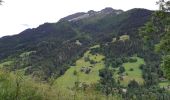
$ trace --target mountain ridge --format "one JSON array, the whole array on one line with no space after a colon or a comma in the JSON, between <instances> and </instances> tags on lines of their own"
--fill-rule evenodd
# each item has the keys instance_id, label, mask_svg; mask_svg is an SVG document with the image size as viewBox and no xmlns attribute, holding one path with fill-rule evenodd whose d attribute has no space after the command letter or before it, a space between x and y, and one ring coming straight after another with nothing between
<instances>
[{"instance_id":1,"label":"mountain ridge","mask_svg":"<svg viewBox=\"0 0 170 100\"><path fill-rule=\"evenodd\" d=\"M119 14L125 11L121 10L117 10L110 7L107 7L99 11L90 10L87 12L81 12L66 16L66 17L60 19L60 21L77 21L83 19L92 17L99 16L99 15L104 17L104 16L112 13Z\"/></svg>"}]
</instances>

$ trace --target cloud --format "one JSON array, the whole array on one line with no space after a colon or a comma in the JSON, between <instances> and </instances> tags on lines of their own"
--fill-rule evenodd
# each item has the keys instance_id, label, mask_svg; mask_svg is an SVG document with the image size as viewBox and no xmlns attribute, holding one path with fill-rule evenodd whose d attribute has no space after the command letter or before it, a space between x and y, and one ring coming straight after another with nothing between
<instances>
[{"instance_id":1,"label":"cloud","mask_svg":"<svg viewBox=\"0 0 170 100\"><path fill-rule=\"evenodd\" d=\"M25 24L20 24L23 26L29 28L30 26L31 25Z\"/></svg>"}]
</instances>

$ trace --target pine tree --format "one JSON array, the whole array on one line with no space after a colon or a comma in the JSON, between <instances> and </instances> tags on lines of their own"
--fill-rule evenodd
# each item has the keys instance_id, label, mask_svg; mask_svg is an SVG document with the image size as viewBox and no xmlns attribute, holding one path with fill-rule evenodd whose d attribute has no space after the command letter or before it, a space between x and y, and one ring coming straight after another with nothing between
<instances>
[{"instance_id":1,"label":"pine tree","mask_svg":"<svg viewBox=\"0 0 170 100\"><path fill-rule=\"evenodd\" d=\"M101 77L100 82L101 90L107 97L107 99L109 95L113 93L113 89L116 85L115 79L113 77L113 71L107 68L105 68L99 71L99 76Z\"/></svg>"}]
</instances>

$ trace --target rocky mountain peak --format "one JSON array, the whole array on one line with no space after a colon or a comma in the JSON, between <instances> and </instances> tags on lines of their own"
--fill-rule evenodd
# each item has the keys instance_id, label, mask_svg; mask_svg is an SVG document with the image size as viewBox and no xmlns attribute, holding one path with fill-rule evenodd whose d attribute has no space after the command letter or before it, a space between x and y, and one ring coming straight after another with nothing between
<instances>
[{"instance_id":1,"label":"rocky mountain peak","mask_svg":"<svg viewBox=\"0 0 170 100\"><path fill-rule=\"evenodd\" d=\"M110 7L106 7L106 8L101 10L101 12L106 13L110 13L116 10L114 10L114 9Z\"/></svg>"},{"instance_id":2,"label":"rocky mountain peak","mask_svg":"<svg viewBox=\"0 0 170 100\"><path fill-rule=\"evenodd\" d=\"M92 10L91 10L87 12L89 15L95 15L96 13L96 11Z\"/></svg>"},{"instance_id":3,"label":"rocky mountain peak","mask_svg":"<svg viewBox=\"0 0 170 100\"><path fill-rule=\"evenodd\" d=\"M103 17L109 14L113 14L112 13L117 15L118 14L122 13L124 11L122 10L117 10L110 7L107 7L105 8L100 11L89 10L89 11L85 13L86 12L76 13L65 17L60 20L61 21L65 20L66 21L75 21L87 18L89 18L97 16Z\"/></svg>"}]
</instances>

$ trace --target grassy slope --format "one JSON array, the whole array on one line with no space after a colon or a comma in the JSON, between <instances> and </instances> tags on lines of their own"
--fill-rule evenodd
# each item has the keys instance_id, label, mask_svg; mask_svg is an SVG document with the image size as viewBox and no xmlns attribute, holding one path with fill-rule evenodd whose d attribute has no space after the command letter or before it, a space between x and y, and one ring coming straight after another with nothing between
<instances>
[{"instance_id":1,"label":"grassy slope","mask_svg":"<svg viewBox=\"0 0 170 100\"><path fill-rule=\"evenodd\" d=\"M70 88L74 87L76 81L78 81L82 83L85 82L87 84L96 83L100 78L98 74L100 69L104 68L104 61L102 59L105 57L102 55L98 55L100 54L94 55L90 54L90 50L86 52L83 57L76 61L76 65L74 66L70 66L70 67L63 76L62 76L57 79L55 83L63 89ZM143 84L144 81L142 77L142 72L139 67L142 64L144 64L144 60L138 57L134 57L137 59L137 62L133 63L124 63L123 66L124 66L126 71L124 72L128 74L129 75L124 76L124 80L120 81L122 85L128 86L126 85L130 82L129 81L133 80L133 79L137 81L138 83ZM85 73L80 71L82 67L88 67L90 66L94 66L89 74L85 74ZM84 58L88 56L91 59L89 60L93 60L99 62L96 64L90 64L90 62L85 62ZM96 48L100 47L100 45L96 45L92 47L90 48ZM73 74L76 69L77 75L75 75ZM132 67L133 69L133 71L129 71ZM116 78L120 75L116 74L116 77ZM119 71L115 72L117 73Z\"/></svg>"},{"instance_id":2,"label":"grassy slope","mask_svg":"<svg viewBox=\"0 0 170 100\"><path fill-rule=\"evenodd\" d=\"M53 88L54 90L58 90L57 92L55 91L54 96L55 94L59 97L56 98L70 98L70 100L72 100L74 97L74 91L68 91L67 87L68 88L70 88L74 87L76 81L79 80L80 82L84 82L88 84L95 83L100 79L99 75L99 70L103 68L104 68L104 62L102 59L105 57L102 55L98 55L100 54L94 55L90 54L90 50L86 52L83 57L76 61L76 65L74 66L70 66L70 69L67 70L65 74L56 80L54 85ZM141 70L139 68L140 65L145 63L144 62L143 59L137 57L138 61L134 63L124 63L123 65L125 68L127 74L128 72L128 76L124 77L126 78L120 83L126 86L130 80L134 79L140 83L143 83L142 74ZM96 95L94 92L94 94L90 93L91 94L88 94L90 99L91 98L101 100L105 100L105 96L101 94ZM89 74L85 74L85 73L80 71L81 68L84 67L90 67L88 66L93 66L92 70ZM99 62L96 64L90 64L90 62L85 62L84 58L86 57L89 56L90 60L93 60ZM76 98L87 98L86 96L87 94L82 93L84 92L79 92ZM116 100L121 99L116 96L112 96L110 100L117 98L118 99ZM100 47L100 45L96 45L92 47L90 48L96 48ZM77 76L73 74L75 70L79 73L78 74ZM133 71L129 71L130 68L132 68L135 70ZM5 62L6 64L11 63L9 62ZM23 53L22 55L24 55Z\"/></svg>"},{"instance_id":3,"label":"grassy slope","mask_svg":"<svg viewBox=\"0 0 170 100\"><path fill-rule=\"evenodd\" d=\"M60 86L60 87L65 89L66 88L72 88L75 84L76 81L78 81L82 83L85 82L87 84L96 83L100 78L98 74L100 69L104 68L104 61L102 60L104 57L104 56L99 54L95 55L90 54L90 50L86 52L83 57L76 61L76 65L74 66L70 66L70 69L67 70L65 74L57 79L55 83ZM135 80L139 83L142 84L144 81L142 77L142 72L139 68L140 65L143 64L144 64L144 60L140 58L136 57L137 58L137 62L133 63L124 63L123 66L124 66L126 71L125 72L125 73L129 74L123 77L125 78L121 81L120 81L122 85L127 86L127 85L129 82L129 81L134 79ZM85 73L80 71L82 67L90 67L88 66L93 66L91 72L89 74L85 74ZM88 60L87 63L84 59L85 57L89 57L91 61L92 60L99 62L95 64L90 64L90 63ZM5 65L10 65L11 61L8 61L1 64L0 63L0 68ZM29 52L19 55L22 57L26 57L25 56L29 55ZM101 47L99 46L101 45L96 45L92 47L89 49L96 48ZM118 69L116 69L116 78L116 80L119 75L117 73L118 73ZM77 75L75 75L73 74L75 70L77 71ZM164 86L167 84L163 83L162 82L161 87L162 85ZM131 68L135 69L133 70L135 71L130 71Z\"/></svg>"},{"instance_id":4,"label":"grassy slope","mask_svg":"<svg viewBox=\"0 0 170 100\"><path fill-rule=\"evenodd\" d=\"M160 81L159 86L163 88L164 87L165 88L169 86L170 85L170 81L163 81L165 82L161 82Z\"/></svg>"},{"instance_id":5,"label":"grassy slope","mask_svg":"<svg viewBox=\"0 0 170 100\"><path fill-rule=\"evenodd\" d=\"M0 63L0 68L7 66L9 67L14 61L16 59L13 58L9 60L5 60L5 62ZM24 59L30 55L30 54L36 52L34 51L28 51L30 52L25 52L20 54L19 57L22 57L20 58Z\"/></svg>"},{"instance_id":6,"label":"grassy slope","mask_svg":"<svg viewBox=\"0 0 170 100\"><path fill-rule=\"evenodd\" d=\"M127 62L129 63L124 63L123 65L125 69L125 73L127 73L127 75L125 75L123 80L120 81L121 84L125 86L127 86L130 81L133 80L137 81L139 84L143 84L144 81L142 77L142 72L140 68L139 69L140 65L144 64L144 60L142 58L136 57L134 58L137 58L137 62L133 63ZM116 78L118 78L119 74L117 74L118 73L118 69L116 69L116 73ZM133 68L133 71L130 71L131 68Z\"/></svg>"},{"instance_id":7,"label":"grassy slope","mask_svg":"<svg viewBox=\"0 0 170 100\"><path fill-rule=\"evenodd\" d=\"M13 62L11 61L5 61L7 62L0 63L0 68L5 67L3 66L8 66Z\"/></svg>"},{"instance_id":8,"label":"grassy slope","mask_svg":"<svg viewBox=\"0 0 170 100\"><path fill-rule=\"evenodd\" d=\"M104 68L104 61L101 60L105 57L102 55L98 55L100 54L94 55L90 54L90 51L87 51L84 55L83 57L76 61L76 66L71 66L70 69L67 70L65 74L56 80L56 84L57 84L62 88L69 88L73 87L76 81L78 80L80 82L85 82L87 84L95 83L101 78L97 75L99 74L99 70L103 68ZM90 73L89 74L85 74L85 73L80 71L81 68L84 67L90 67L88 66L93 66L93 68L92 68ZM89 56L90 60L93 60L99 62L95 64L90 64L90 62L85 62L84 58L86 57ZM75 70L77 71L77 75L75 75L73 74Z\"/></svg>"},{"instance_id":9,"label":"grassy slope","mask_svg":"<svg viewBox=\"0 0 170 100\"><path fill-rule=\"evenodd\" d=\"M70 88L74 86L76 81L85 82L87 84L96 83L100 78L98 74L100 69L104 68L104 61L101 60L105 57L104 56L99 54L95 55L90 54L90 50L86 52L83 57L76 61L76 65L74 66L70 66L70 69L66 71L66 73L62 76L56 80L56 84L57 84L62 88ZM129 74L125 76L123 81L120 81L122 85L128 86L126 85L130 82L129 81L134 79L135 80L139 83L142 84L144 80L143 80L142 76L142 72L139 68L140 65L143 64L144 64L144 60L140 58L136 57L137 58L137 62L133 63L124 63L123 65L125 68L126 72L125 73ZM94 66L89 74L85 74L85 73L80 71L82 67L88 67L90 66ZM99 62L95 64L90 64L90 62L85 62L84 58L86 57L89 57L91 61L92 60ZM11 61L8 61L0 64L0 68L4 66L5 65L10 65ZM25 57L25 56L30 54L30 52L27 52L20 55L21 57ZM99 46L101 45L96 45L92 47L89 49L96 48L101 47ZM79 73L76 75L73 74L75 70ZM135 71L129 71L132 67L134 70ZM116 74L116 78L120 75ZM118 71L116 71L117 74ZM119 69L115 69L117 70Z\"/></svg>"},{"instance_id":10,"label":"grassy slope","mask_svg":"<svg viewBox=\"0 0 170 100\"><path fill-rule=\"evenodd\" d=\"M128 74L127 78L126 76L123 82L125 84L127 84L130 80L134 80L133 79L137 81L138 83L143 84L144 81L142 77L142 72L140 68L139 69L140 65L144 64L144 60L140 58L137 57L137 62L135 63L126 63L122 65L125 67L126 73L128 73ZM130 71L131 68L135 69L133 70L135 71Z\"/></svg>"}]
</instances>

